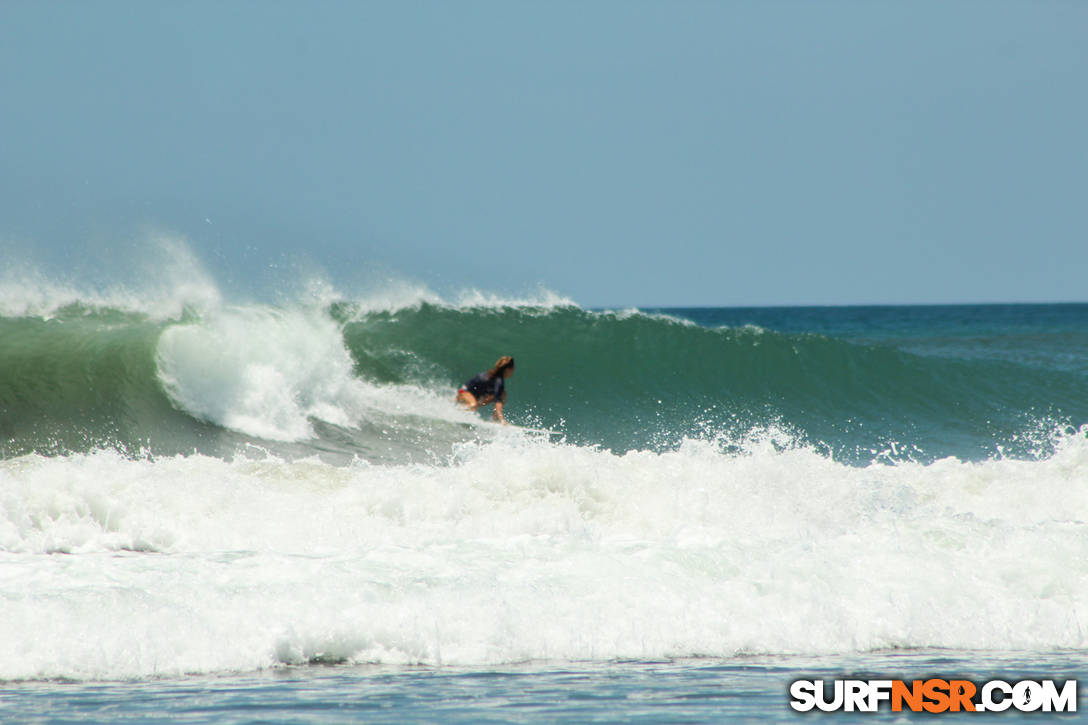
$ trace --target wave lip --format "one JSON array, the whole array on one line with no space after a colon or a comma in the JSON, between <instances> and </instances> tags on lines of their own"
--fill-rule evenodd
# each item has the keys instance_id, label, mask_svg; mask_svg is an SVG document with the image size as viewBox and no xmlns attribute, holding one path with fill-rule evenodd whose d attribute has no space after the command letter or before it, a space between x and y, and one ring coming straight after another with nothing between
<instances>
[{"instance_id":1,"label":"wave lip","mask_svg":"<svg viewBox=\"0 0 1088 725\"><path fill-rule=\"evenodd\" d=\"M388 281L378 289L357 297L346 298L329 289L323 297L325 303L339 312L338 316L349 322L357 322L372 314L416 311L428 307L469 312L476 311L516 309L526 311L532 310L543 312L564 308L580 308L576 302L565 296L541 287L531 294L521 296L496 294L475 289L466 289L446 298L423 285L399 281Z\"/></svg>"},{"instance_id":2,"label":"wave lip","mask_svg":"<svg viewBox=\"0 0 1088 725\"><path fill-rule=\"evenodd\" d=\"M8 267L0 281L0 318L34 317L48 319L69 316L83 316L94 313L121 313L155 321L180 320L188 313L198 314L221 307L222 301L220 290L209 273L182 241L168 236L159 236L151 239L147 256L134 262L140 269L134 276L142 280L140 285L105 283L96 286L63 281L47 276L33 266L13 264Z\"/></svg>"}]
</instances>

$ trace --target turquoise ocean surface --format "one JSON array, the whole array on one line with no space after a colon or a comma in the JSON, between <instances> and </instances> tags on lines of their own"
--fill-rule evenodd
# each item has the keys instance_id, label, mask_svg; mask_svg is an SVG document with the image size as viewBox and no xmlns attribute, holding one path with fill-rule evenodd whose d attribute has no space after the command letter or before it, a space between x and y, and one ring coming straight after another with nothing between
<instances>
[{"instance_id":1,"label":"turquoise ocean surface","mask_svg":"<svg viewBox=\"0 0 1088 725\"><path fill-rule=\"evenodd\" d=\"M1088 304L814 308L587 309L550 292L519 300L472 292L452 300L409 289L353 299L318 285L289 302L234 304L197 279L176 296L33 286L0 288L0 720L7 722L686 722L791 720L789 682L840 676L1071 679L1088 671ZM452 404L455 387L505 354L516 356L504 428ZM844 713L807 718L857 721Z\"/></svg>"}]
</instances>

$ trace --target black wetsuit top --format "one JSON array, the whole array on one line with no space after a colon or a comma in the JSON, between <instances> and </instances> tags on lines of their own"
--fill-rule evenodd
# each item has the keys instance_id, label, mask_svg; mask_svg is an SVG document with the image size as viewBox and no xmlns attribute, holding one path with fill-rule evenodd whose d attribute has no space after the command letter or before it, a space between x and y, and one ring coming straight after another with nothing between
<instances>
[{"instance_id":1,"label":"black wetsuit top","mask_svg":"<svg viewBox=\"0 0 1088 725\"><path fill-rule=\"evenodd\" d=\"M496 375L489 379L486 372L477 375L465 383L462 387L474 396L478 401L483 399L486 395L492 395L496 401L502 401L502 397L504 390L504 378L500 375Z\"/></svg>"}]
</instances>

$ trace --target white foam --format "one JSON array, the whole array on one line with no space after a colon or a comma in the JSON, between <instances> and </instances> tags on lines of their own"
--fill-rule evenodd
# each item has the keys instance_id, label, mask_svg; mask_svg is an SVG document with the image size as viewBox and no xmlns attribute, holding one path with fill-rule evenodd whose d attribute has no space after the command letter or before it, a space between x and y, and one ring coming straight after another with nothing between
<instances>
[{"instance_id":1,"label":"white foam","mask_svg":"<svg viewBox=\"0 0 1088 725\"><path fill-rule=\"evenodd\" d=\"M388 279L373 286L365 292L349 297L350 301L360 315L378 312L393 312L416 309L425 304L452 309L497 309L512 308L547 311L567 307L578 307L577 303L569 298L542 287L526 295L504 295L471 288L456 292L446 298L422 284L396 279Z\"/></svg>"},{"instance_id":2,"label":"white foam","mask_svg":"<svg viewBox=\"0 0 1088 725\"><path fill-rule=\"evenodd\" d=\"M755 440L739 455L724 455L715 443L690 442L670 453L633 452L623 455L505 435L489 445L463 445L451 466L332 466L314 461L227 461L197 456L133 462L110 453L54 458L31 456L0 463L0 642L0 678L107 678L261 668L316 659L390 663L489 664L527 660L598 660L703 655L844 652L892 647L1011 649L1083 648L1088 642L1088 430L1066 438L1049 460L843 466L804 449Z\"/></svg>"},{"instance_id":3,"label":"white foam","mask_svg":"<svg viewBox=\"0 0 1088 725\"><path fill-rule=\"evenodd\" d=\"M665 313L645 311L635 307L614 311L607 311L601 314L612 315L619 320L625 320L635 318L641 318L654 320L687 327L697 327L698 325L690 320Z\"/></svg>"},{"instance_id":4,"label":"white foam","mask_svg":"<svg viewBox=\"0 0 1088 725\"><path fill-rule=\"evenodd\" d=\"M447 397L412 385L373 385L355 377L352 358L345 347L339 327L319 308L280 309L260 306L226 307L202 319L164 329L158 344L157 359L160 380L176 406L203 420L262 439L295 442L313 437L312 418L344 427L358 427L361 421L374 417L404 414L461 422L468 416L459 413Z\"/></svg>"},{"instance_id":5,"label":"white foam","mask_svg":"<svg viewBox=\"0 0 1088 725\"><path fill-rule=\"evenodd\" d=\"M298 301L285 307L221 305L188 322L166 328L158 341L157 360L160 381L176 406L201 419L262 439L297 442L313 437L312 418L347 427L356 427L365 419L401 414L466 423L479 422L450 405L450 390L429 390L413 385L376 385L357 378L339 325L328 316L327 307L341 296L328 282L316 277L306 283ZM393 286L393 292L376 293L372 299L354 302L360 312L398 309L427 302L446 304L421 288ZM574 304L543 289L539 299L505 299L472 291L464 294L457 304L470 306L547 305Z\"/></svg>"},{"instance_id":6,"label":"white foam","mask_svg":"<svg viewBox=\"0 0 1088 725\"><path fill-rule=\"evenodd\" d=\"M546 310L568 307L578 307L577 303L571 299L540 286L534 293L523 296L505 296L481 291L477 289L471 289L460 292L455 299L454 305L463 308L536 308Z\"/></svg>"},{"instance_id":7,"label":"white foam","mask_svg":"<svg viewBox=\"0 0 1088 725\"><path fill-rule=\"evenodd\" d=\"M254 306L226 308L195 323L173 326L163 331L158 344L158 365L160 380L177 405L198 417L250 435L273 440L300 440L312 437L311 416L339 425L350 426L363 398L362 386L352 376L352 362L335 324L318 311L286 310Z\"/></svg>"}]
</instances>

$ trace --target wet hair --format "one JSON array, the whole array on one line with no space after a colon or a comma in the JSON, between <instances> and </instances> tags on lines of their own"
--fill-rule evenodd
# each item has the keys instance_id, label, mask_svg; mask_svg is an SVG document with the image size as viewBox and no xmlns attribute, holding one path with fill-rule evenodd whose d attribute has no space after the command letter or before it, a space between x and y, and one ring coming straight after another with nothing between
<instances>
[{"instance_id":1,"label":"wet hair","mask_svg":"<svg viewBox=\"0 0 1088 725\"><path fill-rule=\"evenodd\" d=\"M487 374L488 379L492 379L497 376L507 369L514 369L515 365L514 357L508 356L501 356L496 362L494 366Z\"/></svg>"}]
</instances>

